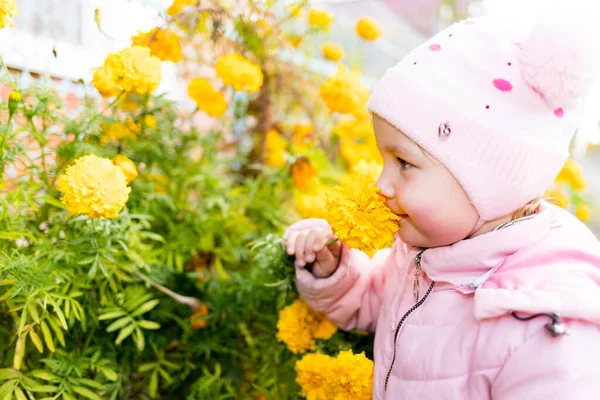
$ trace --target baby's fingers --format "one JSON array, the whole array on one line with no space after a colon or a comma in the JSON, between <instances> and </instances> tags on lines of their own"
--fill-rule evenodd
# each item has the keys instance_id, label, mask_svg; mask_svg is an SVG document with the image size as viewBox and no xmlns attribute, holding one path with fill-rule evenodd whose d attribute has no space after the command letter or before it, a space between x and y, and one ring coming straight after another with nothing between
<instances>
[{"instance_id":1,"label":"baby's fingers","mask_svg":"<svg viewBox=\"0 0 600 400\"><path fill-rule=\"evenodd\" d=\"M295 265L298 267L303 267L306 265L305 256L305 243L308 233L307 231L303 231L296 237L295 244L295 254L296 258Z\"/></svg>"},{"instance_id":2,"label":"baby's fingers","mask_svg":"<svg viewBox=\"0 0 600 400\"><path fill-rule=\"evenodd\" d=\"M295 253L295 245L296 239L300 233L300 231L292 231L285 237L284 238L285 241L286 251L289 255L294 255Z\"/></svg>"},{"instance_id":3,"label":"baby's fingers","mask_svg":"<svg viewBox=\"0 0 600 400\"><path fill-rule=\"evenodd\" d=\"M330 232L323 231L319 233L319 234L315 239L314 244L313 242L312 250L315 252L319 252L323 250L328 242L336 238L337 237Z\"/></svg>"}]
</instances>

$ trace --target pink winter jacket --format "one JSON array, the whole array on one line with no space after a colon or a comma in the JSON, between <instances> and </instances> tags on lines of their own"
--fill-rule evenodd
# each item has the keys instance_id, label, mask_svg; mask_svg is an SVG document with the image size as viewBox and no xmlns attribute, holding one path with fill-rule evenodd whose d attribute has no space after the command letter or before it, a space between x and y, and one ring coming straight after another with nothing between
<instances>
[{"instance_id":1,"label":"pink winter jacket","mask_svg":"<svg viewBox=\"0 0 600 400\"><path fill-rule=\"evenodd\" d=\"M375 365L373 399L492 399L528 400L541 399L600 400L600 243L586 227L567 212L555 206L546 205L540 214L529 220L448 246L424 250L421 257L419 302L415 302L413 292L415 259L422 249L408 249L398 239L391 249L380 250L372 259L362 252L344 247L340 266L332 276L320 280L304 269L296 269L296 284L301 295L311 307L326 314L336 325L345 330L358 329L376 332L374 350ZM553 321L545 315L526 321L516 320L512 312L523 318L538 313L557 313L560 325L568 330L566 335L554 336L544 327ZM303 229L317 225L329 226L325 220L308 218L293 225L287 229Z\"/></svg>"}]
</instances>

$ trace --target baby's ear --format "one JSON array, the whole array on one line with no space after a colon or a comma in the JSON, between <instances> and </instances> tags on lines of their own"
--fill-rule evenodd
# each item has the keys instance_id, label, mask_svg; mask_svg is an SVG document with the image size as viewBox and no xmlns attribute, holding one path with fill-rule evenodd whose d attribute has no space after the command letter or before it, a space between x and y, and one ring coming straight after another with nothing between
<instances>
[{"instance_id":1,"label":"baby's ear","mask_svg":"<svg viewBox=\"0 0 600 400\"><path fill-rule=\"evenodd\" d=\"M527 40L518 46L521 72L524 81L552 107L564 107L583 96L590 87L597 74L600 64L600 47L597 42L599 32L598 23L594 24L583 14L584 10L575 10L566 10L566 14L545 16L534 26Z\"/></svg>"}]
</instances>

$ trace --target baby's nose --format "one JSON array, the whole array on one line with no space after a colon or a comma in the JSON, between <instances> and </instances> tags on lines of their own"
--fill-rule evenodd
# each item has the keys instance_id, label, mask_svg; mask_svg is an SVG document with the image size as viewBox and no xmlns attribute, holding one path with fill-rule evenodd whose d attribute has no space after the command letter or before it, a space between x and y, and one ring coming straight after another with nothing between
<instances>
[{"instance_id":1,"label":"baby's nose","mask_svg":"<svg viewBox=\"0 0 600 400\"><path fill-rule=\"evenodd\" d=\"M376 183L376 185L379 189L381 194L386 197L389 198L393 198L394 196L394 190L392 186L389 181L390 180L385 179L384 174L382 173Z\"/></svg>"}]
</instances>

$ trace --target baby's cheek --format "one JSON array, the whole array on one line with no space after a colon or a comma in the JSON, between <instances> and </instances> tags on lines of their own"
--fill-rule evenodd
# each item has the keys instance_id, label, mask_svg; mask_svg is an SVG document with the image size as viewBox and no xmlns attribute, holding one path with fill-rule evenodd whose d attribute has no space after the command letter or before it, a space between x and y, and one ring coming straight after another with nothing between
<instances>
[{"instance_id":1,"label":"baby's cheek","mask_svg":"<svg viewBox=\"0 0 600 400\"><path fill-rule=\"evenodd\" d=\"M422 233L429 238L433 245L444 245L454 243L464 238L465 234L465 228L461 222L455 218L456 210L445 209L444 205L440 204L429 204L422 202L420 206L414 211L411 217Z\"/></svg>"}]
</instances>

